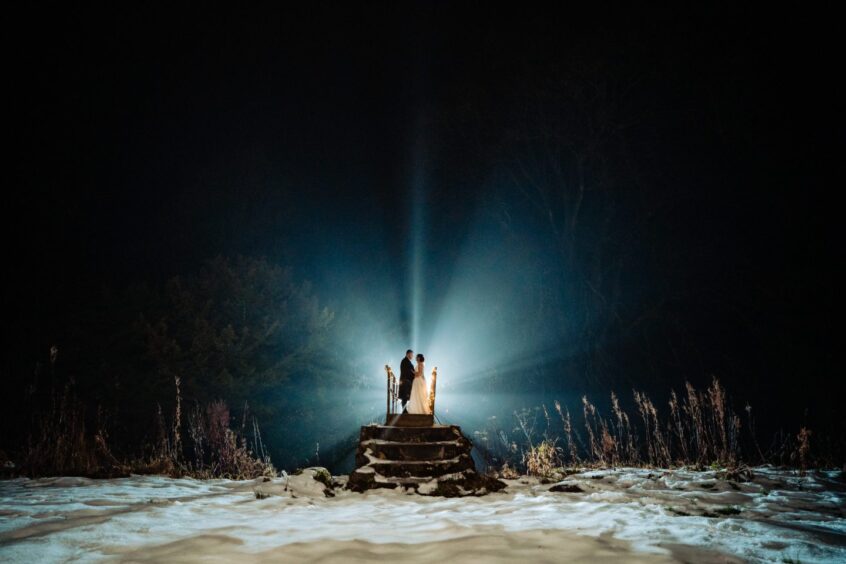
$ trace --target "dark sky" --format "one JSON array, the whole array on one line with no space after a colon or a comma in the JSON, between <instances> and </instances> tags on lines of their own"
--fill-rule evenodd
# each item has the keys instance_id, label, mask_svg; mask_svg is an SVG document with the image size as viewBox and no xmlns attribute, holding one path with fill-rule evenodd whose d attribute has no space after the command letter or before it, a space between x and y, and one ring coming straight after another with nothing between
<instances>
[{"instance_id":1,"label":"dark sky","mask_svg":"<svg viewBox=\"0 0 846 564\"><path fill-rule=\"evenodd\" d=\"M5 212L11 288L4 293L11 320L29 330L54 324L99 288L161 278L193 269L199 261L219 253L263 254L291 264L329 290L351 271L332 266L352 258L359 271L390 268L400 277L406 265L410 188L416 143L425 145L431 272L446 271L478 202L486 198L483 167L470 151L472 138L495 145L496 130L455 131L475 109L509 105L508 92L574 57L596 58L639 70L651 81L638 94L659 111L661 126L641 133L641 154L661 165L661 194L676 193L676 207L660 228L668 244L656 269L736 299L770 348L785 339L801 342L813 378L823 383L831 363L830 341L836 300L832 273L841 258L833 227L839 212L832 199L840 187L828 164L842 145L843 129L834 112L838 95L830 16L729 10L686 14L557 14L536 6L498 12L487 4L379 3L362 6L303 8L269 15L249 11L220 14L124 11L20 14L9 23L6 51L7 132L10 143ZM690 316L713 316L713 305L702 301ZM702 330L720 332L720 315ZM793 381L797 373L773 375L781 383Z\"/></svg>"}]
</instances>

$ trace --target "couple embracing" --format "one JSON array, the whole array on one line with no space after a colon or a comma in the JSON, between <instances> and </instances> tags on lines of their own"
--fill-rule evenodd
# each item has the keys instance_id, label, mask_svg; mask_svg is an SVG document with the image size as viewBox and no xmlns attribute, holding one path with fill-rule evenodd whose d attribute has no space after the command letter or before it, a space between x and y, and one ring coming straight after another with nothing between
<instances>
[{"instance_id":1,"label":"couple embracing","mask_svg":"<svg viewBox=\"0 0 846 564\"><path fill-rule=\"evenodd\" d=\"M398 396L403 408L403 413L416 414L430 414L428 386L425 377L425 357L421 354L416 355L416 368L412 361L414 354L410 348L401 362Z\"/></svg>"}]
</instances>

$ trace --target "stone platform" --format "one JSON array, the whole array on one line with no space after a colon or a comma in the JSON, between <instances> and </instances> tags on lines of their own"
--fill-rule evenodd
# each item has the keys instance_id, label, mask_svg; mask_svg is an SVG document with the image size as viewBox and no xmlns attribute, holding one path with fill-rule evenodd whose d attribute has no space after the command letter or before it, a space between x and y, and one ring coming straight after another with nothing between
<instances>
[{"instance_id":1,"label":"stone platform","mask_svg":"<svg viewBox=\"0 0 846 564\"><path fill-rule=\"evenodd\" d=\"M431 415L404 415L388 415L387 425L371 425L361 427L360 439L356 457L356 468L350 476L347 487L355 491L362 491L378 488L410 488L421 494L453 496L470 495L479 495L504 488L505 484L495 479L477 474L471 454L472 445L456 425L434 425Z\"/></svg>"},{"instance_id":2,"label":"stone platform","mask_svg":"<svg viewBox=\"0 0 846 564\"><path fill-rule=\"evenodd\" d=\"M434 415L414 414L391 414L386 417L385 426L406 427L430 427L434 426Z\"/></svg>"}]
</instances>

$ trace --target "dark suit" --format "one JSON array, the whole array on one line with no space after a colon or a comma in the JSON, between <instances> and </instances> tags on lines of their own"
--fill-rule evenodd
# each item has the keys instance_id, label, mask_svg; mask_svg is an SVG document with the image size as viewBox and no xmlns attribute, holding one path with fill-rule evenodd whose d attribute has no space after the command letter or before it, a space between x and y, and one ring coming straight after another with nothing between
<instances>
[{"instance_id":1,"label":"dark suit","mask_svg":"<svg viewBox=\"0 0 846 564\"><path fill-rule=\"evenodd\" d=\"M411 393L415 372L412 362L406 357L404 357L401 362L400 369L400 374L398 396L401 401L404 409L406 403L409 401Z\"/></svg>"}]
</instances>

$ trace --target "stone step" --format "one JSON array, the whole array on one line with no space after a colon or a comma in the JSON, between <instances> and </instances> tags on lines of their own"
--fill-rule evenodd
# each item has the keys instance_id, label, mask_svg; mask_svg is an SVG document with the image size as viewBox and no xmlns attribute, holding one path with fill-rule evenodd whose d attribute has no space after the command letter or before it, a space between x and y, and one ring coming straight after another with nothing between
<instances>
[{"instance_id":1,"label":"stone step","mask_svg":"<svg viewBox=\"0 0 846 564\"><path fill-rule=\"evenodd\" d=\"M384 479L387 483L401 485L399 486L408 487L413 485L417 485L431 481L431 477L390 477Z\"/></svg>"},{"instance_id":2,"label":"stone step","mask_svg":"<svg viewBox=\"0 0 846 564\"><path fill-rule=\"evenodd\" d=\"M462 455L453 459L441 460L409 461L395 461L391 460L379 461L372 461L369 465L376 473L384 477L406 478L411 477L436 477L461 472L468 469L475 469L472 459L469 455Z\"/></svg>"},{"instance_id":3,"label":"stone step","mask_svg":"<svg viewBox=\"0 0 846 564\"><path fill-rule=\"evenodd\" d=\"M401 427L391 426L369 425L361 428L360 442L364 442L372 439L408 443L434 442L455 440L462 437L460 429L456 426L448 426L438 425L427 427Z\"/></svg>"},{"instance_id":4,"label":"stone step","mask_svg":"<svg viewBox=\"0 0 846 564\"><path fill-rule=\"evenodd\" d=\"M389 484L395 484L402 487L414 487L431 481L432 477L415 477L382 477L383 482ZM465 470L462 476L463 477L469 476L473 478L477 476L475 470Z\"/></svg>"},{"instance_id":5,"label":"stone step","mask_svg":"<svg viewBox=\"0 0 846 564\"><path fill-rule=\"evenodd\" d=\"M429 476L423 477L410 476L400 477L390 477L378 476L374 473L354 471L349 478L347 487L352 490L362 492L371 489L385 488L390 489L394 489L398 487L416 489L421 484L429 482L433 479ZM475 476L475 472L469 469L466 473L471 476Z\"/></svg>"},{"instance_id":6,"label":"stone step","mask_svg":"<svg viewBox=\"0 0 846 564\"><path fill-rule=\"evenodd\" d=\"M441 460L454 458L462 454L469 454L471 447L469 442L462 438L454 441L442 441L411 443L373 440L362 443L362 448L370 450L371 456L378 459L401 461L428 460ZM363 452L357 456L356 463L359 466L369 463Z\"/></svg>"},{"instance_id":7,"label":"stone step","mask_svg":"<svg viewBox=\"0 0 846 564\"><path fill-rule=\"evenodd\" d=\"M430 414L391 414L386 416L386 426L407 427L430 427L434 425L434 416Z\"/></svg>"}]
</instances>

